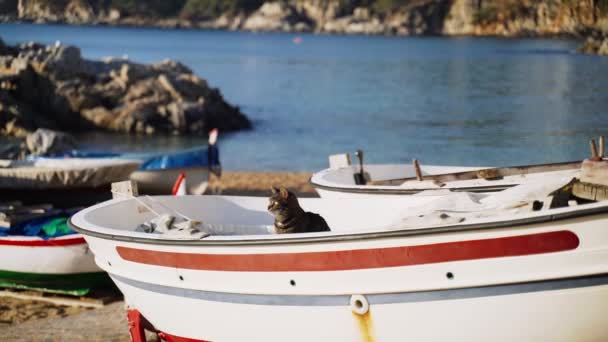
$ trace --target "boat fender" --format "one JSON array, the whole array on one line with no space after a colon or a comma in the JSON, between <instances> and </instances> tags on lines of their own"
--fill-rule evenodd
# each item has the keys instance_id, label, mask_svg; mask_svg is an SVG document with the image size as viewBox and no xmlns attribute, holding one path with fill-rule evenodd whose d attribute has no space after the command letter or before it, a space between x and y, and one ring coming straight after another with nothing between
<instances>
[{"instance_id":1,"label":"boat fender","mask_svg":"<svg viewBox=\"0 0 608 342\"><path fill-rule=\"evenodd\" d=\"M350 299L350 307L352 312L359 315L365 315L369 310L369 304L366 298L362 295L352 295Z\"/></svg>"}]
</instances>

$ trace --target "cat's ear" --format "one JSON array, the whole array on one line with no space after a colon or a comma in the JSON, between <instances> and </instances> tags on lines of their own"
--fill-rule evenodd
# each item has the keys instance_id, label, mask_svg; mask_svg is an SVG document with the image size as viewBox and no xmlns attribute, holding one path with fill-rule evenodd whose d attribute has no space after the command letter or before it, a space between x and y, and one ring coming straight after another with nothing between
<instances>
[{"instance_id":1,"label":"cat's ear","mask_svg":"<svg viewBox=\"0 0 608 342\"><path fill-rule=\"evenodd\" d=\"M271 186L271 190L272 194L276 194L279 193L279 189L277 187L273 186Z\"/></svg>"},{"instance_id":2,"label":"cat's ear","mask_svg":"<svg viewBox=\"0 0 608 342\"><path fill-rule=\"evenodd\" d=\"M280 196L285 199L287 199L289 195L289 194L288 190L284 187L281 187L279 191L280 191Z\"/></svg>"}]
</instances>

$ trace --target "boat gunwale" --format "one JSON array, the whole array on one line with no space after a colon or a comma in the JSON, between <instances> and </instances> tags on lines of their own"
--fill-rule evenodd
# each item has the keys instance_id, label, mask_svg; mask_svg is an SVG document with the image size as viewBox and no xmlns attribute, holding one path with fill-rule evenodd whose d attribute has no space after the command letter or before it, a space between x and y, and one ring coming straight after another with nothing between
<instances>
[{"instance_id":1,"label":"boat gunwale","mask_svg":"<svg viewBox=\"0 0 608 342\"><path fill-rule=\"evenodd\" d=\"M69 227L82 235L118 241L157 245L198 246L234 246L251 245L255 246L272 245L288 245L295 244L341 242L401 237L423 236L436 234L453 233L486 230L493 230L551 222L583 217L606 214L608 213L608 204L602 206L563 212L554 214L496 221L466 224L458 224L426 228L372 231L324 236L317 234L309 237L305 234L295 237L283 237L279 239L257 238L248 238L236 240L178 240L146 238L97 232L80 227L73 222L71 216L67 223ZM268 235L242 235L246 236L254 236L264 237Z\"/></svg>"},{"instance_id":2,"label":"boat gunwale","mask_svg":"<svg viewBox=\"0 0 608 342\"><path fill-rule=\"evenodd\" d=\"M483 186L459 187L452 188L448 187L442 188L419 188L413 189L399 188L399 186L376 186L372 187L368 186L343 187L339 186L322 185L314 182L311 176L309 182L314 188L336 192L349 193L355 193L389 195L411 195L426 191L449 190L455 192L470 192L481 193L499 191L505 190L518 185L518 184L493 185Z\"/></svg>"},{"instance_id":3,"label":"boat gunwale","mask_svg":"<svg viewBox=\"0 0 608 342\"><path fill-rule=\"evenodd\" d=\"M388 195L410 195L425 191L442 190L450 190L456 192L477 192L481 193L485 192L500 191L519 185L519 184L485 185L481 186L454 187L432 188L419 188L415 189L409 188L402 188L398 185L360 185L350 184L340 185L335 182L327 182L334 185L319 184L312 179L317 178L323 180L321 173L326 173L331 170L329 168L313 174L309 179L309 183L314 187L319 189L337 192L352 193L377 194ZM565 166L571 164L582 164L583 160L576 160L566 162L512 166L488 168L484 168L473 171L466 171L429 175L423 177L433 179L437 177L442 177L452 175L468 174L474 172L508 169L519 169L558 166ZM416 179L416 177L405 177L407 178L391 179L390 181L396 180L411 181ZM521 174L529 174L523 172Z\"/></svg>"}]
</instances>

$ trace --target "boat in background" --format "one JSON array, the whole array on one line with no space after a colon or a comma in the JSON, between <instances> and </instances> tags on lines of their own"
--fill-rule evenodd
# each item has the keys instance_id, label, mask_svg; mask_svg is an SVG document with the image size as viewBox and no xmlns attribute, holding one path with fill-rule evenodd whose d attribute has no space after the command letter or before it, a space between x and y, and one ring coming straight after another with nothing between
<instances>
[{"instance_id":1,"label":"boat in background","mask_svg":"<svg viewBox=\"0 0 608 342\"><path fill-rule=\"evenodd\" d=\"M56 159L39 158L35 160L1 160L0 165L0 287L34 290L80 296L99 286L111 286L111 282L107 275L94 263L94 257L82 236L70 230L66 223L67 219L74 212L64 209L95 204L111 198L110 183L127 179L139 166L142 162L135 160L103 158L99 159L86 158Z\"/></svg>"},{"instance_id":2,"label":"boat in background","mask_svg":"<svg viewBox=\"0 0 608 342\"><path fill-rule=\"evenodd\" d=\"M74 158L66 159L40 158L33 160L0 160L0 202L7 201L20 201L26 204L50 203L56 207L63 208L91 205L110 198L110 183L125 180L140 166L141 162L137 160L110 158Z\"/></svg>"},{"instance_id":3,"label":"boat in background","mask_svg":"<svg viewBox=\"0 0 608 342\"><path fill-rule=\"evenodd\" d=\"M94 256L88 247L86 242L80 234L75 234L46 239L36 236L0 236L0 287L8 288L25 289L79 296L87 294L91 289L102 286L111 286L111 281L105 272L100 269L94 262Z\"/></svg>"},{"instance_id":4,"label":"boat in background","mask_svg":"<svg viewBox=\"0 0 608 342\"><path fill-rule=\"evenodd\" d=\"M56 208L49 204L26 205L18 201L0 203L0 287L33 290L80 296L88 293L91 289L102 286L111 286L111 282L107 275L94 263L94 257L82 236L76 233L68 227L67 220L77 209L68 210Z\"/></svg>"},{"instance_id":5,"label":"boat in background","mask_svg":"<svg viewBox=\"0 0 608 342\"><path fill-rule=\"evenodd\" d=\"M368 164L364 166L360 156L358 165L351 165L349 154L341 154L329 156L330 167L313 174L309 181L322 198L378 198L378 196L390 198L396 195L411 195L424 192L431 195L430 190L464 191L469 192L490 192L501 191L525 182L542 180L544 172L556 172L574 170L581 168L581 161L539 165L534 165L499 168L429 165L420 165L417 160L410 164ZM356 155L361 156L363 152L357 151Z\"/></svg>"},{"instance_id":6,"label":"boat in background","mask_svg":"<svg viewBox=\"0 0 608 342\"><path fill-rule=\"evenodd\" d=\"M535 341L608 340L605 314L608 309L608 229L608 202L575 197L576 183L586 188L579 169L547 174L540 182L524 182L497 193L454 192L441 196L398 196L357 199L300 198L302 209L323 215L332 232L289 234L274 234L273 218L267 211L267 199L258 197L202 196L161 196L117 199L95 205L72 216L69 224L86 238L99 266L108 272L128 302L132 340L143 337L142 320L166 340L211 341L242 341L248 339L271 341L393 341L398 340ZM193 236L143 231L148 221L169 215L201 228L202 235ZM603 160L603 172L608 176L608 160Z\"/></svg>"},{"instance_id":7,"label":"boat in background","mask_svg":"<svg viewBox=\"0 0 608 342\"><path fill-rule=\"evenodd\" d=\"M139 168L131 173L130 179L137 182L140 194L170 194L174 184L181 174L185 175L188 181L186 186L188 194L203 194L207 187L210 174L221 177L221 166L219 158L219 150L216 144L219 130L215 129L209 133L209 140L207 146L198 147L171 152L133 153L111 153L75 150L55 156L54 158L106 158L136 160L141 162Z\"/></svg>"}]
</instances>

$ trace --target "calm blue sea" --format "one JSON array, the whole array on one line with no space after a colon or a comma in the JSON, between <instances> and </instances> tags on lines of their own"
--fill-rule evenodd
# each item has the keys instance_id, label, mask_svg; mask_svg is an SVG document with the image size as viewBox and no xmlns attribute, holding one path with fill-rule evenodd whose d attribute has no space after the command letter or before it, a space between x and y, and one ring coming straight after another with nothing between
<instances>
[{"instance_id":1,"label":"calm blue sea","mask_svg":"<svg viewBox=\"0 0 608 342\"><path fill-rule=\"evenodd\" d=\"M265 34L128 28L17 24L1 24L0 35L8 44L33 40L46 43L61 42L79 46L87 59L127 55L131 60L148 63L170 58L183 62L221 91L228 101L239 106L254 123L253 131L222 135L220 143L221 159L226 170L315 170L327 167L327 155L363 149L369 162L409 162L416 157L424 163L474 165L508 165L564 161L583 158L588 155L588 139L608 133L608 57L586 56L573 53L580 41L564 39L520 39L415 37L403 38L353 36L300 35L302 44L294 44L295 34ZM202 139L178 137L132 137L98 134L85 137L88 144L116 150L140 151L154 149L165 150L200 144Z\"/></svg>"}]
</instances>

